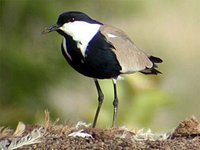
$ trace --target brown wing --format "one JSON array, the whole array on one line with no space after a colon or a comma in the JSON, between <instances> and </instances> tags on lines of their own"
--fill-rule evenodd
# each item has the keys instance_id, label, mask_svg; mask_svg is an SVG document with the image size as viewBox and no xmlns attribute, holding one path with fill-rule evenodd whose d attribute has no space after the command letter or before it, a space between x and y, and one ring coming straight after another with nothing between
<instances>
[{"instance_id":1,"label":"brown wing","mask_svg":"<svg viewBox=\"0 0 200 150\"><path fill-rule=\"evenodd\" d=\"M107 25L102 25L100 29L100 31L106 38L114 47L113 52L115 53L118 60L122 68L121 73L130 73L144 70L147 68L152 68L153 66L153 64L145 53L141 50L137 48L133 41L122 31L114 27Z\"/></svg>"}]
</instances>

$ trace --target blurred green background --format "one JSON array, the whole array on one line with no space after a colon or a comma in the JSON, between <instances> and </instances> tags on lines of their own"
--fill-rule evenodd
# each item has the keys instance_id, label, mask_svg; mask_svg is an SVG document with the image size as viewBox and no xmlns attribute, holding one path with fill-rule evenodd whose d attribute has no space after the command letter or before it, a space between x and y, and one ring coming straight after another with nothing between
<instances>
[{"instance_id":1,"label":"blurred green background","mask_svg":"<svg viewBox=\"0 0 200 150\"><path fill-rule=\"evenodd\" d=\"M76 0L72 1L62 0L0 0L0 126L5 126L14 127L18 121L22 121L28 124L44 122L44 110L49 109L52 120L60 118L61 122L65 122L71 124L75 124L81 120L91 124L93 119L97 104L97 94L93 81L75 72L66 62L60 51L60 46L62 37L56 33L52 33L47 35L42 35L41 32L44 28L55 23L59 14L65 11L76 10L85 12L90 16L107 24L110 24L122 29L134 40L137 45L148 53L162 58L164 62L159 65L159 69L164 74L157 76L148 76L138 73L131 75L125 76L125 80L118 81L118 90L120 102L119 108L118 125L121 126L125 125L130 128L151 128L155 131L166 131L175 127L178 122L193 115L200 118L200 66L200 0L168 0L164 1L156 0L100 0L96 1L92 0ZM112 106L113 96L112 81L103 79L100 83L105 95L105 100L99 118L97 125L99 127L110 127L113 110Z\"/></svg>"}]
</instances>

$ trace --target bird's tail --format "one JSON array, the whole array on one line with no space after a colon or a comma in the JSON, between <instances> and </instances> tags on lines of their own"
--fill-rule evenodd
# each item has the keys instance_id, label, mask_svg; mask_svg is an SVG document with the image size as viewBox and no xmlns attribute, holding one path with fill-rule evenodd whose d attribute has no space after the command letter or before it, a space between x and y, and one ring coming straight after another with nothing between
<instances>
[{"instance_id":1,"label":"bird's tail","mask_svg":"<svg viewBox=\"0 0 200 150\"><path fill-rule=\"evenodd\" d=\"M159 57L150 56L149 58L150 60L153 64L152 68L147 68L144 70L140 71L141 73L146 74L152 74L155 75L160 74L162 73L155 68L157 68L159 67L155 64L158 63L162 63L163 62L162 59L158 58Z\"/></svg>"}]
</instances>

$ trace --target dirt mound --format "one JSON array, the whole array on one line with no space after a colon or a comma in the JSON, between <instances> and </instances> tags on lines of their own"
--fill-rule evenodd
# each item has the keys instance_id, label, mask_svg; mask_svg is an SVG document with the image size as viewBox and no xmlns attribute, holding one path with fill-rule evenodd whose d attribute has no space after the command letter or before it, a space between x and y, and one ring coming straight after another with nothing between
<instances>
[{"instance_id":1,"label":"dirt mound","mask_svg":"<svg viewBox=\"0 0 200 150\"><path fill-rule=\"evenodd\" d=\"M141 130L129 130L125 128L94 129L88 127L83 123L79 123L76 127L72 127L65 125L55 125L48 123L42 126L40 125L27 125L27 126L20 122L17 127L15 131L5 128L0 128L0 149L17 149L21 150L30 149L67 149L71 150L76 149L82 149L111 150L127 150L131 149L138 150L145 149L152 150L150 149L167 150L181 150L185 149L196 150L200 150L200 123L193 116L193 118L183 121L178 125L176 129L171 132L164 134L155 134L148 130L147 131Z\"/></svg>"}]
</instances>

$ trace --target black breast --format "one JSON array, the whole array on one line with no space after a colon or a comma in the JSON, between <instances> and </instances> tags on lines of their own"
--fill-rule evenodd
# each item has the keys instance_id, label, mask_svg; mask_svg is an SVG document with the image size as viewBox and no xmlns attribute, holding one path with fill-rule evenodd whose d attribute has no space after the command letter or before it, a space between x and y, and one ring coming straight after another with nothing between
<instances>
[{"instance_id":1,"label":"black breast","mask_svg":"<svg viewBox=\"0 0 200 150\"><path fill-rule=\"evenodd\" d=\"M62 45L62 50L63 54L68 62L75 70L84 75L90 77L100 79L112 78L116 78L120 73L121 67L118 62L114 53L111 49L114 48L108 41L106 41L104 36L99 32L98 32L89 43L86 52L85 57L83 57L83 56L75 41L69 36L65 37L66 39L66 43L67 51L71 58L69 58L64 50L63 46Z\"/></svg>"}]
</instances>

